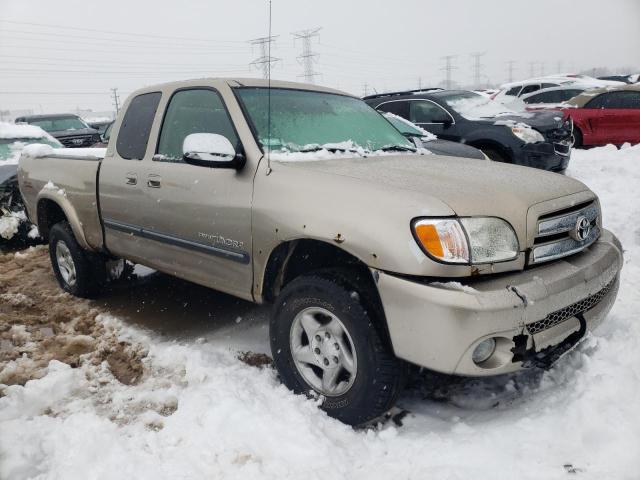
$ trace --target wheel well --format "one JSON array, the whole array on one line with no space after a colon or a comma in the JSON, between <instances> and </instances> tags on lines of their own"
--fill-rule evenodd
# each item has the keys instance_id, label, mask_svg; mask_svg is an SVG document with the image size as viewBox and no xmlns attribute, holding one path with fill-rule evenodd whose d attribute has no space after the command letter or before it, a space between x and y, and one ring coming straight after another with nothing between
<instances>
[{"instance_id":1,"label":"wheel well","mask_svg":"<svg viewBox=\"0 0 640 480\"><path fill-rule=\"evenodd\" d=\"M466 143L471 146L484 151L484 149L489 149L497 151L500 154L504 156L507 160L511 160L511 155L508 150L508 149L499 143L491 140L479 140Z\"/></svg>"},{"instance_id":2,"label":"wheel well","mask_svg":"<svg viewBox=\"0 0 640 480\"><path fill-rule=\"evenodd\" d=\"M358 289L358 292L368 309L381 337L392 347L381 299L374 278L368 266L358 258L335 246L325 242L307 239L301 239L280 244L270 255L263 280L262 296L265 302L272 303L284 287L295 278L301 275L316 271L322 275Z\"/></svg>"},{"instance_id":3,"label":"wheel well","mask_svg":"<svg viewBox=\"0 0 640 480\"><path fill-rule=\"evenodd\" d=\"M37 220L39 233L44 239L48 239L49 232L52 226L59 222L67 220L67 217L61 207L54 201L47 199L43 199L38 202L37 211Z\"/></svg>"},{"instance_id":4,"label":"wheel well","mask_svg":"<svg viewBox=\"0 0 640 480\"><path fill-rule=\"evenodd\" d=\"M262 296L265 301L270 302L274 300L285 285L298 276L316 270L331 268L342 268L366 273L366 279L371 277L368 267L356 257L335 246L322 241L302 239L282 243L274 249L269 258L263 280Z\"/></svg>"}]
</instances>

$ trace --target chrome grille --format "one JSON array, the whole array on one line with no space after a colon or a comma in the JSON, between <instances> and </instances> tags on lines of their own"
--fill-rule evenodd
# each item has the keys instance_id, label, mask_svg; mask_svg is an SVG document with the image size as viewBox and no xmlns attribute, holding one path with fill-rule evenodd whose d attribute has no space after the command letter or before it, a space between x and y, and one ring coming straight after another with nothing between
<instances>
[{"instance_id":1,"label":"chrome grille","mask_svg":"<svg viewBox=\"0 0 640 480\"><path fill-rule=\"evenodd\" d=\"M610 292L615 283L616 277L598 292L582 300L547 315L544 319L530 323L526 327L528 332L533 335L558 325L568 319L583 313L593 308Z\"/></svg>"},{"instance_id":2,"label":"chrome grille","mask_svg":"<svg viewBox=\"0 0 640 480\"><path fill-rule=\"evenodd\" d=\"M77 136L63 137L58 139L64 146L69 147L74 147L89 146L93 144L93 139L92 135L80 135L82 136Z\"/></svg>"},{"instance_id":3,"label":"chrome grille","mask_svg":"<svg viewBox=\"0 0 640 480\"><path fill-rule=\"evenodd\" d=\"M595 242L600 237L600 231L598 220L600 213L599 206L595 201L585 206L550 217L546 216L538 220L537 224L535 241L529 259L529 264L535 264L553 260L580 252ZM584 228L584 222L588 223L588 228ZM579 224L582 224L582 229Z\"/></svg>"}]
</instances>

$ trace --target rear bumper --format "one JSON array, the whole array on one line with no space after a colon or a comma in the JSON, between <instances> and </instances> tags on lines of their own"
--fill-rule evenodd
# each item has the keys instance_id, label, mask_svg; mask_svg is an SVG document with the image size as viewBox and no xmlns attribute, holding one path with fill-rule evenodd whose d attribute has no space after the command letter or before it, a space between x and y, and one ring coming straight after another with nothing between
<instances>
[{"instance_id":1,"label":"rear bumper","mask_svg":"<svg viewBox=\"0 0 640 480\"><path fill-rule=\"evenodd\" d=\"M455 285L417 282L378 271L378 286L386 317L392 344L396 356L418 365L443 373L476 376L498 375L515 371L543 360L570 348L588 331L596 327L606 316L617 296L619 276L623 258L620 244L613 234L604 230L599 240L583 252L561 260L524 271L469 281L464 289ZM496 350L489 359L479 365L473 362L472 353L479 343L492 336L496 341Z\"/></svg>"},{"instance_id":2,"label":"rear bumper","mask_svg":"<svg viewBox=\"0 0 640 480\"><path fill-rule=\"evenodd\" d=\"M564 171L568 166L570 159L570 147L560 146L556 146L552 143L548 142L540 143L525 144L519 149L514 152L514 163L521 165L552 171Z\"/></svg>"}]
</instances>

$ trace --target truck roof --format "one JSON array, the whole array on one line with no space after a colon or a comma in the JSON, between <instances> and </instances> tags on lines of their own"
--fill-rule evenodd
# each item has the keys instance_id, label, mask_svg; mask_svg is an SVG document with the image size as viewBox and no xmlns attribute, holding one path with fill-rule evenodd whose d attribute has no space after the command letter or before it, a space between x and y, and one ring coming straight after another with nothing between
<instances>
[{"instance_id":1,"label":"truck roof","mask_svg":"<svg viewBox=\"0 0 640 480\"><path fill-rule=\"evenodd\" d=\"M79 118L78 115L66 113L62 114L51 114L29 115L21 116L16 119L16 121L21 120L19 121L30 120L41 120L61 118Z\"/></svg>"},{"instance_id":2,"label":"truck roof","mask_svg":"<svg viewBox=\"0 0 640 480\"><path fill-rule=\"evenodd\" d=\"M355 95L339 90L306 83L275 80L268 81L267 79L247 78L230 78L207 77L203 78L163 83L149 86L134 91L130 96L131 97L144 93L162 91L171 91L182 88L206 85L217 86L226 85L232 88L237 87L264 87L281 88L303 90L309 90L342 95L358 98Z\"/></svg>"}]
</instances>

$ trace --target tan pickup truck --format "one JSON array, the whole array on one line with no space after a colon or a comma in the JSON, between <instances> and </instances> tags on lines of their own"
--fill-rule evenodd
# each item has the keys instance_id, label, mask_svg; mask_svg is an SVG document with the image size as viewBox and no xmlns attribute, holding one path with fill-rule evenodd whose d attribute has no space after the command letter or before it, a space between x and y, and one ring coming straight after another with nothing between
<instances>
[{"instance_id":1,"label":"tan pickup truck","mask_svg":"<svg viewBox=\"0 0 640 480\"><path fill-rule=\"evenodd\" d=\"M437 156L416 148L382 116L359 99L342 92L303 84L245 79L202 79L148 87L131 94L115 123L106 152L53 150L49 147L27 147L19 164L19 184L31 219L49 241L53 269L62 288L78 296L98 295L106 279L106 262L117 258L129 260L254 302L274 304L270 330L272 355L283 382L294 391L321 394L325 411L347 423L360 424L381 415L394 404L409 363L447 374L474 376L498 375L527 367L548 365L603 320L616 298L623 251L615 236L603 228L598 197L582 183L561 175L483 160Z\"/></svg>"}]
</instances>

